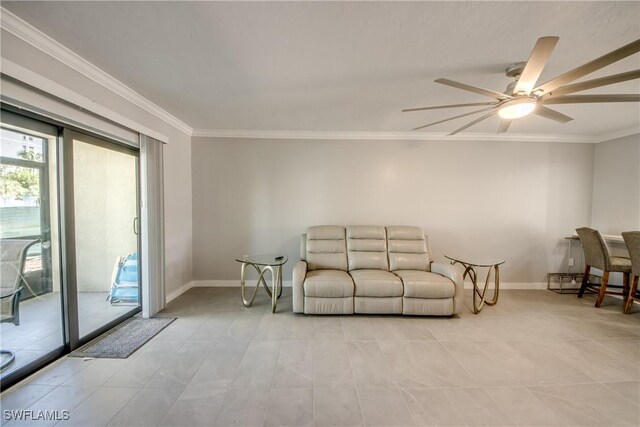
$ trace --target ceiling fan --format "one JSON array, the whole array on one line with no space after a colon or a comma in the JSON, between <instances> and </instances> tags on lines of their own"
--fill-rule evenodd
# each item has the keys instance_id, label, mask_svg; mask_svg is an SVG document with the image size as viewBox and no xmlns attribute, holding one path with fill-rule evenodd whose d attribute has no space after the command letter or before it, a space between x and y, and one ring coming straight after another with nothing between
<instances>
[{"instance_id":1,"label":"ceiling fan","mask_svg":"<svg viewBox=\"0 0 640 427\"><path fill-rule=\"evenodd\" d=\"M493 98L492 102L479 102L404 109L403 112L408 112L461 107L484 106L484 108L417 127L412 130L417 130L456 119L481 113L484 115L448 134L454 135L496 114L500 116L501 120L497 133L507 132L512 120L524 117L532 113L564 124L573 119L546 106L556 104L598 103L607 102L640 102L640 94L584 95L570 95L578 92L640 78L640 69L575 83L574 81L640 51L640 39L626 45L578 67L536 87L538 79L559 39L558 37L549 36L538 39L527 62L514 63L506 69L506 75L515 79L503 93L466 84L440 77L435 82Z\"/></svg>"}]
</instances>

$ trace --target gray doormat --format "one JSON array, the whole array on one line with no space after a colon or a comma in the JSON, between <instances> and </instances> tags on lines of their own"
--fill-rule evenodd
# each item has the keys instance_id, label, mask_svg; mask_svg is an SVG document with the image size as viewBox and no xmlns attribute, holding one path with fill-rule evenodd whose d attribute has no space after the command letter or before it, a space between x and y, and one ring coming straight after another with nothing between
<instances>
[{"instance_id":1,"label":"gray doormat","mask_svg":"<svg viewBox=\"0 0 640 427\"><path fill-rule=\"evenodd\" d=\"M167 317L145 318L135 317L126 322L109 331L69 354L69 356L76 357L109 358L126 358L142 346L176 319L173 317Z\"/></svg>"}]
</instances>

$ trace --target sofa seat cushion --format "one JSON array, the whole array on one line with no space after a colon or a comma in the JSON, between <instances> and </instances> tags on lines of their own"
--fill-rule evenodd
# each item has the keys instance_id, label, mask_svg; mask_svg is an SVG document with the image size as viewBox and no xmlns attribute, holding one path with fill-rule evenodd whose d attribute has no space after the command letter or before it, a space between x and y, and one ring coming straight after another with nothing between
<instances>
[{"instance_id":1,"label":"sofa seat cushion","mask_svg":"<svg viewBox=\"0 0 640 427\"><path fill-rule=\"evenodd\" d=\"M399 297L403 295L403 288L401 280L395 274L383 270L363 269L361 270L354 270L349 273L353 279L355 287L355 296L370 297Z\"/></svg>"},{"instance_id":2,"label":"sofa seat cushion","mask_svg":"<svg viewBox=\"0 0 640 427\"><path fill-rule=\"evenodd\" d=\"M392 272L402 280L404 287L404 297L409 298L419 298L430 299L449 298L453 297L455 293L455 287L453 282L449 279L438 274L424 271L414 270L400 270Z\"/></svg>"},{"instance_id":3,"label":"sofa seat cushion","mask_svg":"<svg viewBox=\"0 0 640 427\"><path fill-rule=\"evenodd\" d=\"M354 294L354 284L350 275L344 271L338 270L314 270L308 271L303 285L304 291L304 295L310 297L338 298L345 297L352 297Z\"/></svg>"}]
</instances>

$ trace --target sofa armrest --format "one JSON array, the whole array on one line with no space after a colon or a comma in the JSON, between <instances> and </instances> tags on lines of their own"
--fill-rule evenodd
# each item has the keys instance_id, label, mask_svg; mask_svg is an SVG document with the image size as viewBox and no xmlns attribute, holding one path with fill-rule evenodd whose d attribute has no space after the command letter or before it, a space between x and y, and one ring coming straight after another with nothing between
<instances>
[{"instance_id":1,"label":"sofa armrest","mask_svg":"<svg viewBox=\"0 0 640 427\"><path fill-rule=\"evenodd\" d=\"M304 261L298 261L293 268L292 287L293 313L304 313L304 293L303 286L304 280L306 276L307 270L307 263Z\"/></svg>"},{"instance_id":2,"label":"sofa armrest","mask_svg":"<svg viewBox=\"0 0 640 427\"><path fill-rule=\"evenodd\" d=\"M463 274L454 266L447 263L431 262L431 271L448 278L454 282L455 289L454 300L454 314L459 314L462 310L464 303L464 294L463 296L464 287Z\"/></svg>"}]
</instances>

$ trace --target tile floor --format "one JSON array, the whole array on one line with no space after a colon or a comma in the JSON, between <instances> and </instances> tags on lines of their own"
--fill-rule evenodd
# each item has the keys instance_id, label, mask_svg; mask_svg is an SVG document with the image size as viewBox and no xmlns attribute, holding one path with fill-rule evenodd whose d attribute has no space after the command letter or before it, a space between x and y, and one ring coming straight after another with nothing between
<instances>
[{"instance_id":1,"label":"tile floor","mask_svg":"<svg viewBox=\"0 0 640 427\"><path fill-rule=\"evenodd\" d=\"M573 295L560 295L547 291L503 291L497 306L487 308L479 315L470 314L470 292L467 296L467 310L457 318L419 318L388 316L347 316L315 317L291 314L291 295L286 289L276 314L270 314L269 303L263 291L249 310L241 305L238 288L194 288L171 303L161 316L178 316L177 320L127 360L64 358L2 395L3 425L30 425L5 419L3 411L17 409L70 411L70 418L55 425L98 426L160 425L165 426L354 426L358 425L509 426L640 426L640 306L630 316L621 315L621 301L608 297L600 310L593 307L593 294L579 300ZM36 425L54 425L56 421L39 421Z\"/></svg>"}]
</instances>

